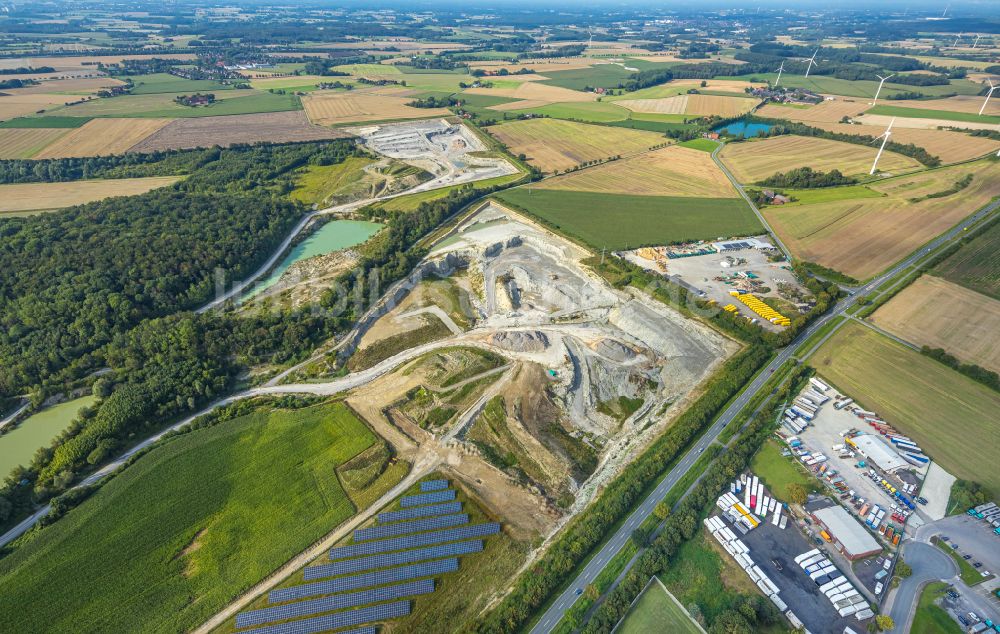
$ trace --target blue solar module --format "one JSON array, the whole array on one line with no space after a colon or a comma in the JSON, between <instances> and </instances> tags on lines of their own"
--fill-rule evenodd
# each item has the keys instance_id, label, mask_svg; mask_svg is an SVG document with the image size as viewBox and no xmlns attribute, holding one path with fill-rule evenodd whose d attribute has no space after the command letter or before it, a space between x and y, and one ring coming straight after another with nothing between
<instances>
[{"instance_id":1,"label":"blue solar module","mask_svg":"<svg viewBox=\"0 0 1000 634\"><path fill-rule=\"evenodd\" d=\"M429 530L452 527L468 523L470 517L466 514L455 514L426 518L408 522L404 522L355 530L353 539L358 542L379 538L389 537Z\"/></svg>"},{"instance_id":2,"label":"blue solar module","mask_svg":"<svg viewBox=\"0 0 1000 634\"><path fill-rule=\"evenodd\" d=\"M435 583L432 578L395 585L337 595L244 612L236 616L236 627L240 628L286 620L350 607L354 607L426 594L434 593Z\"/></svg>"},{"instance_id":3,"label":"blue solar module","mask_svg":"<svg viewBox=\"0 0 1000 634\"><path fill-rule=\"evenodd\" d=\"M442 490L448 488L448 480L433 480L420 483L420 492L430 492Z\"/></svg>"},{"instance_id":4,"label":"blue solar module","mask_svg":"<svg viewBox=\"0 0 1000 634\"><path fill-rule=\"evenodd\" d=\"M459 561L456 557L414 564L351 576L332 579L285 588L272 590L269 595L269 602L275 603L334 593L397 582L405 580L457 571L459 567Z\"/></svg>"},{"instance_id":5,"label":"blue solar module","mask_svg":"<svg viewBox=\"0 0 1000 634\"><path fill-rule=\"evenodd\" d=\"M405 508L427 504L450 501L455 499L456 492L451 489L403 497L401 500L401 506Z\"/></svg>"},{"instance_id":6,"label":"blue solar module","mask_svg":"<svg viewBox=\"0 0 1000 634\"><path fill-rule=\"evenodd\" d=\"M458 513L462 511L462 503L456 501L432 505L409 508L397 511L383 512L378 515L378 522L382 524L395 521L411 519L422 517Z\"/></svg>"},{"instance_id":7,"label":"blue solar module","mask_svg":"<svg viewBox=\"0 0 1000 634\"><path fill-rule=\"evenodd\" d=\"M409 563L430 559L460 555L481 551L483 547L481 539L472 541L458 542L425 548L339 561L334 563L308 567L304 569L304 580L311 580Z\"/></svg>"},{"instance_id":8,"label":"blue solar module","mask_svg":"<svg viewBox=\"0 0 1000 634\"><path fill-rule=\"evenodd\" d=\"M333 548L328 555L331 560L343 559L362 555L366 555L420 547L438 543L464 539L481 537L498 533L500 529L500 524L494 522L408 535Z\"/></svg>"},{"instance_id":9,"label":"blue solar module","mask_svg":"<svg viewBox=\"0 0 1000 634\"><path fill-rule=\"evenodd\" d=\"M338 628L385 620L409 614L411 609L410 601L399 602L379 605L317 617L268 626L252 630L246 630L243 634L310 634Z\"/></svg>"}]
</instances>

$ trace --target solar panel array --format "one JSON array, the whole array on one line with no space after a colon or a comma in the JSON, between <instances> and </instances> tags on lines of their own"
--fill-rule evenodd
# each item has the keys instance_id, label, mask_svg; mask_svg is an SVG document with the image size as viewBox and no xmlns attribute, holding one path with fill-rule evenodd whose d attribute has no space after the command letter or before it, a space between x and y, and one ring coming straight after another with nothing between
<instances>
[{"instance_id":1,"label":"solar panel array","mask_svg":"<svg viewBox=\"0 0 1000 634\"><path fill-rule=\"evenodd\" d=\"M499 533L499 523L485 523L481 524L401 536L393 538L371 541L339 547L332 548L328 556L332 560L343 559L363 555L367 555L426 546L431 544L485 536Z\"/></svg>"},{"instance_id":2,"label":"solar panel array","mask_svg":"<svg viewBox=\"0 0 1000 634\"><path fill-rule=\"evenodd\" d=\"M397 521L437 515L459 513L462 509L462 502L455 501L426 506L422 506L404 509L396 511L383 512L378 515L378 522L381 524Z\"/></svg>"},{"instance_id":3,"label":"solar panel array","mask_svg":"<svg viewBox=\"0 0 1000 634\"><path fill-rule=\"evenodd\" d=\"M399 599L419 595L432 593L436 587L433 579L425 579L401 584L342 594L278 606L243 612L237 615L235 624L238 628L269 623L346 608Z\"/></svg>"},{"instance_id":4,"label":"solar panel array","mask_svg":"<svg viewBox=\"0 0 1000 634\"><path fill-rule=\"evenodd\" d=\"M450 501L455 499L456 493L453 489L445 490L408 496L401 498L401 506L405 508L427 504Z\"/></svg>"},{"instance_id":5,"label":"solar panel array","mask_svg":"<svg viewBox=\"0 0 1000 634\"><path fill-rule=\"evenodd\" d=\"M481 552L484 543L480 540L472 540L392 553L375 555L354 559L338 561L334 563L308 567L303 570L305 580L311 580L409 563L430 559Z\"/></svg>"},{"instance_id":6,"label":"solar panel array","mask_svg":"<svg viewBox=\"0 0 1000 634\"><path fill-rule=\"evenodd\" d=\"M399 601L399 602L384 604L317 617L284 623L246 631L242 634L314 634L322 631L384 620L409 615L411 608L411 601Z\"/></svg>"},{"instance_id":7,"label":"solar panel array","mask_svg":"<svg viewBox=\"0 0 1000 634\"><path fill-rule=\"evenodd\" d=\"M459 561L456 557L414 564L346 577L340 577L333 579L273 590L269 593L269 602L275 603L340 592L401 581L416 578L457 571L459 567Z\"/></svg>"},{"instance_id":8,"label":"solar panel array","mask_svg":"<svg viewBox=\"0 0 1000 634\"><path fill-rule=\"evenodd\" d=\"M448 489L448 480L432 480L420 483L420 492L430 492Z\"/></svg>"},{"instance_id":9,"label":"solar panel array","mask_svg":"<svg viewBox=\"0 0 1000 634\"><path fill-rule=\"evenodd\" d=\"M408 522L404 522L382 526L377 526L355 530L354 535L355 542L367 541L373 539L389 537L437 529L452 527L468 523L470 517L466 514L455 514L426 518Z\"/></svg>"}]
</instances>

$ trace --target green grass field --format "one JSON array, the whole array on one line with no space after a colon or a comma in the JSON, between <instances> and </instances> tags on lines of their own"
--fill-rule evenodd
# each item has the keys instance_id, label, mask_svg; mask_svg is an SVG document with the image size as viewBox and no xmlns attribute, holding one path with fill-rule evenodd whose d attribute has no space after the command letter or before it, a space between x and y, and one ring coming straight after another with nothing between
<instances>
[{"instance_id":1,"label":"green grass field","mask_svg":"<svg viewBox=\"0 0 1000 634\"><path fill-rule=\"evenodd\" d=\"M557 103L539 107L520 110L508 111L511 118L527 113L542 115L558 119L568 119L588 122L603 123L626 120L630 113L627 109L608 102L569 102L567 103ZM491 111L501 119L504 113L498 111Z\"/></svg>"},{"instance_id":2,"label":"green grass field","mask_svg":"<svg viewBox=\"0 0 1000 634\"><path fill-rule=\"evenodd\" d=\"M39 117L23 117L0 122L0 128L16 128L20 129L31 128L58 128L69 129L81 127L92 119L89 117L71 117L49 116L43 116Z\"/></svg>"},{"instance_id":3,"label":"green grass field","mask_svg":"<svg viewBox=\"0 0 1000 634\"><path fill-rule=\"evenodd\" d=\"M706 199L656 196L641 196L517 188L496 194L501 201L508 202L535 215L569 235L585 242L597 250L604 248L613 249L714 238L721 236L751 235L763 231L755 216L742 199Z\"/></svg>"},{"instance_id":4,"label":"green grass field","mask_svg":"<svg viewBox=\"0 0 1000 634\"><path fill-rule=\"evenodd\" d=\"M996 438L1000 432L1000 419L995 415L1000 408L1000 394L936 361L904 346L858 323L849 323L837 331L809 360L818 373L867 409L877 412L898 429L909 436L946 470L958 478L976 481L987 487L995 497L1000 491L1000 470L980 468L985 464L991 464L993 449L989 443L975 442L976 438Z\"/></svg>"},{"instance_id":5,"label":"green grass field","mask_svg":"<svg viewBox=\"0 0 1000 634\"><path fill-rule=\"evenodd\" d=\"M587 87L615 88L634 73L627 71L622 65L610 64L601 64L587 68L545 72L544 76L549 78L541 83L576 90L583 90Z\"/></svg>"},{"instance_id":6,"label":"green grass field","mask_svg":"<svg viewBox=\"0 0 1000 634\"><path fill-rule=\"evenodd\" d=\"M704 631L693 622L687 613L664 589L658 581L654 580L646 588L628 613L617 631L622 634L657 634L661 632L699 634Z\"/></svg>"},{"instance_id":7,"label":"green grass field","mask_svg":"<svg viewBox=\"0 0 1000 634\"><path fill-rule=\"evenodd\" d=\"M87 117L160 118L186 118L285 111L302 109L301 102L297 96L289 94L275 94L267 92L247 90L220 100L209 106L189 107L173 103L174 94L131 95L106 99L100 99L72 106L63 106L51 111L61 117Z\"/></svg>"},{"instance_id":8,"label":"green grass field","mask_svg":"<svg viewBox=\"0 0 1000 634\"><path fill-rule=\"evenodd\" d=\"M695 149L706 152L711 153L720 145L715 141L708 139L699 138L679 143L680 146Z\"/></svg>"},{"instance_id":9,"label":"green grass field","mask_svg":"<svg viewBox=\"0 0 1000 634\"><path fill-rule=\"evenodd\" d=\"M1000 123L1000 116L984 115L944 110L938 110L918 108L910 108L883 104L874 106L865 112L869 114L924 119L939 119L953 121L995 124Z\"/></svg>"},{"instance_id":10,"label":"green grass field","mask_svg":"<svg viewBox=\"0 0 1000 634\"><path fill-rule=\"evenodd\" d=\"M164 93L178 93L211 92L234 89L232 85L223 84L213 80L191 80L165 73L156 73L145 75L136 75L128 77L116 77L121 80L131 79L134 85L131 94L136 95Z\"/></svg>"},{"instance_id":11,"label":"green grass field","mask_svg":"<svg viewBox=\"0 0 1000 634\"><path fill-rule=\"evenodd\" d=\"M970 289L1000 300L1000 222L996 222L991 226L977 234L957 251L935 267L932 273Z\"/></svg>"},{"instance_id":12,"label":"green grass field","mask_svg":"<svg viewBox=\"0 0 1000 634\"><path fill-rule=\"evenodd\" d=\"M190 631L244 590L354 514L354 508L339 482L336 467L381 441L342 404L335 403L294 410L259 411L217 425L178 436L141 459L102 487L93 497L0 561L0 592L6 608L0 612L0 631L95 631L118 632Z\"/></svg>"},{"instance_id":13,"label":"green grass field","mask_svg":"<svg viewBox=\"0 0 1000 634\"><path fill-rule=\"evenodd\" d=\"M754 457L750 468L782 502L788 502L788 486L792 484L798 484L804 487L807 492L817 490L816 481L805 473L793 459L781 455L781 448L776 441L768 440Z\"/></svg>"},{"instance_id":14,"label":"green grass field","mask_svg":"<svg viewBox=\"0 0 1000 634\"><path fill-rule=\"evenodd\" d=\"M855 81L815 75L808 78L787 73L782 75L781 85L790 88L804 88L818 92L853 97L874 97L879 81ZM952 80L950 84L938 86L910 86L886 82L882 89L880 98L898 94L916 91L929 96L937 97L956 93L960 95L977 95L981 88L979 84L966 80ZM714 79L732 79L769 81L773 84L777 77L776 73L762 73L760 74L720 77Z\"/></svg>"},{"instance_id":15,"label":"green grass field","mask_svg":"<svg viewBox=\"0 0 1000 634\"><path fill-rule=\"evenodd\" d=\"M933 602L946 593L950 586L946 583L937 581L927 585L921 593L910 630L910 634L962 634L964 630L959 625L946 611Z\"/></svg>"},{"instance_id":16,"label":"green grass field","mask_svg":"<svg viewBox=\"0 0 1000 634\"><path fill-rule=\"evenodd\" d=\"M872 198L882 197L882 194L862 185L851 185L849 186L806 189L780 189L784 194L794 198L795 202L787 203L783 207L793 205L804 205L851 199Z\"/></svg>"}]
</instances>

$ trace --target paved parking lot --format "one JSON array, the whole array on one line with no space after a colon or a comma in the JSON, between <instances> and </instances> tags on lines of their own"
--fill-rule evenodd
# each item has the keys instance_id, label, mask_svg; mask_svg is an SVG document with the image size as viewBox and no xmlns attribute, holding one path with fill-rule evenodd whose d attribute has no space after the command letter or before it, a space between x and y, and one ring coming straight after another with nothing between
<instances>
[{"instance_id":1,"label":"paved parking lot","mask_svg":"<svg viewBox=\"0 0 1000 634\"><path fill-rule=\"evenodd\" d=\"M850 626L856 631L865 632L865 622L859 622L852 616L840 617L828 599L820 593L818 587L794 561L795 557L814 548L820 548L804 536L790 517L785 531L766 521L746 535L740 535L740 539L750 548L750 557L780 589L779 596L802 621L806 628L813 632L843 632L845 626ZM836 562L842 573L847 573L842 564ZM782 569L778 570L773 560L777 560Z\"/></svg>"},{"instance_id":2,"label":"paved parking lot","mask_svg":"<svg viewBox=\"0 0 1000 634\"><path fill-rule=\"evenodd\" d=\"M979 562L983 564L981 571L986 570L996 575L1000 575L1000 536L993 533L993 528L982 520L964 514L949 517L929 525L920 532L921 538L929 539L931 535L947 536L950 542L956 543L961 554L971 554L970 563ZM1000 588L1000 576L979 585L985 588Z\"/></svg>"}]
</instances>

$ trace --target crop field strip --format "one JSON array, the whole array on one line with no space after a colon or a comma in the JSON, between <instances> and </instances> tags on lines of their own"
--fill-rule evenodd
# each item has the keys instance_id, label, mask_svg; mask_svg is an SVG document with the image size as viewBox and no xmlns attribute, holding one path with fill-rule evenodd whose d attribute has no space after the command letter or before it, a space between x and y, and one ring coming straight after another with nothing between
<instances>
[{"instance_id":1,"label":"crop field strip","mask_svg":"<svg viewBox=\"0 0 1000 634\"><path fill-rule=\"evenodd\" d=\"M303 578L308 581L345 574L377 569L402 564L407 564L430 559L475 553L483 550L483 540L470 540L385 554L379 554L355 559L343 560L332 563L307 567L303 569Z\"/></svg>"},{"instance_id":2,"label":"crop field strip","mask_svg":"<svg viewBox=\"0 0 1000 634\"><path fill-rule=\"evenodd\" d=\"M313 634L328 630L374 622L409 615L411 608L411 601L400 601L393 603L385 604L296 621L244 631L245 634Z\"/></svg>"},{"instance_id":3,"label":"crop field strip","mask_svg":"<svg viewBox=\"0 0 1000 634\"><path fill-rule=\"evenodd\" d=\"M31 158L50 144L69 132L66 128L6 128L0 130L0 159L22 159Z\"/></svg>"},{"instance_id":4,"label":"crop field strip","mask_svg":"<svg viewBox=\"0 0 1000 634\"><path fill-rule=\"evenodd\" d=\"M420 492L432 492L447 489L449 482L446 480L431 480L431 481L420 482Z\"/></svg>"},{"instance_id":5,"label":"crop field strip","mask_svg":"<svg viewBox=\"0 0 1000 634\"><path fill-rule=\"evenodd\" d=\"M94 119L62 136L33 157L34 159L55 158L84 157L123 153L157 131L170 123L170 119L147 119L141 120L118 118Z\"/></svg>"},{"instance_id":6,"label":"crop field strip","mask_svg":"<svg viewBox=\"0 0 1000 634\"><path fill-rule=\"evenodd\" d=\"M432 517L408 522L403 522L354 530L354 541L358 542L413 533L435 529L448 528L468 523L470 517L466 514L457 514Z\"/></svg>"},{"instance_id":7,"label":"crop field strip","mask_svg":"<svg viewBox=\"0 0 1000 634\"><path fill-rule=\"evenodd\" d=\"M331 611L406 598L413 596L432 593L435 589L435 581L430 578L405 583L299 602L240 613L236 618L236 627L241 628L270 623Z\"/></svg>"},{"instance_id":8,"label":"crop field strip","mask_svg":"<svg viewBox=\"0 0 1000 634\"><path fill-rule=\"evenodd\" d=\"M379 554L399 550L417 548L439 543L486 536L498 533L500 529L500 524L493 522L416 534L381 540L373 541L333 548L329 553L329 559L334 561L351 557Z\"/></svg>"},{"instance_id":9,"label":"crop field strip","mask_svg":"<svg viewBox=\"0 0 1000 634\"><path fill-rule=\"evenodd\" d=\"M408 508L396 511L383 512L378 514L378 522L382 524L396 521L436 515L451 514L461 512L463 503L455 501L425 506Z\"/></svg>"},{"instance_id":10,"label":"crop field strip","mask_svg":"<svg viewBox=\"0 0 1000 634\"><path fill-rule=\"evenodd\" d=\"M433 492L403 497L401 500L401 506L405 508L440 502L444 502L454 500L456 494L454 490L446 490L442 491Z\"/></svg>"},{"instance_id":11,"label":"crop field strip","mask_svg":"<svg viewBox=\"0 0 1000 634\"><path fill-rule=\"evenodd\" d=\"M36 210L53 210L100 200L115 196L132 196L170 185L180 180L180 176L162 176L137 178L84 180L68 182L29 183L0 185L0 214Z\"/></svg>"},{"instance_id":12,"label":"crop field strip","mask_svg":"<svg viewBox=\"0 0 1000 634\"><path fill-rule=\"evenodd\" d=\"M1000 222L994 222L991 226L977 234L957 251L935 267L933 273L955 283L1000 301Z\"/></svg>"},{"instance_id":13,"label":"crop field strip","mask_svg":"<svg viewBox=\"0 0 1000 634\"><path fill-rule=\"evenodd\" d=\"M269 594L269 603L278 603L326 594L333 594L339 592L403 581L420 577L430 576L458 571L459 561L456 556L447 559L443 559L350 576L340 577L328 580L273 590Z\"/></svg>"},{"instance_id":14,"label":"crop field strip","mask_svg":"<svg viewBox=\"0 0 1000 634\"><path fill-rule=\"evenodd\" d=\"M994 153L1000 148L1000 141L984 137L972 136L964 132L948 130L895 127L892 132L893 141L905 144L913 144L925 149L931 154L938 157L945 163L951 163L963 161ZM868 125L833 123L813 123L815 127L837 133L876 137L884 133L884 127Z\"/></svg>"}]
</instances>

